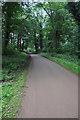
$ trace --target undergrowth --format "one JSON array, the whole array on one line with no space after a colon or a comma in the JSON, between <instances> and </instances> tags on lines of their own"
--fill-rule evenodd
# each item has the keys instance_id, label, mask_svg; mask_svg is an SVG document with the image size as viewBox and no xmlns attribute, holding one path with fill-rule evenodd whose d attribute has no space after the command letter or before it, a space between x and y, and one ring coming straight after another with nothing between
<instances>
[{"instance_id":1,"label":"undergrowth","mask_svg":"<svg viewBox=\"0 0 80 120\"><path fill-rule=\"evenodd\" d=\"M46 57L51 60L56 62L69 70L77 74L80 73L80 68L78 64L79 64L79 62L78 57L74 55L64 54L59 54L45 53L40 53L40 55Z\"/></svg>"}]
</instances>

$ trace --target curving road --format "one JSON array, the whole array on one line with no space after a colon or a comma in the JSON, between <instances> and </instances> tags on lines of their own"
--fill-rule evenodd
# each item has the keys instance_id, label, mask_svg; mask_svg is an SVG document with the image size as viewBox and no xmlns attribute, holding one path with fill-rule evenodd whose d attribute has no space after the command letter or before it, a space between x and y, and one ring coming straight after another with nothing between
<instances>
[{"instance_id":1,"label":"curving road","mask_svg":"<svg viewBox=\"0 0 80 120\"><path fill-rule=\"evenodd\" d=\"M57 64L51 61L38 55L31 55L32 59L31 70L30 68L29 74L27 79L26 77L26 80L24 94L21 105L21 111L18 117L19 118L78 118L78 76L69 71Z\"/></svg>"}]
</instances>

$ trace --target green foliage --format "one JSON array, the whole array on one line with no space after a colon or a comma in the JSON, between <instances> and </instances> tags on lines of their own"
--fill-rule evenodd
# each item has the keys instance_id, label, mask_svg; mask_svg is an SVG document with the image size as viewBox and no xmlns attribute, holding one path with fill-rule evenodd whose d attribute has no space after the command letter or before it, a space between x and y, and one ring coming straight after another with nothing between
<instances>
[{"instance_id":1,"label":"green foliage","mask_svg":"<svg viewBox=\"0 0 80 120\"><path fill-rule=\"evenodd\" d=\"M55 55L55 57L66 60L67 61L69 61L75 63L77 66L78 64L78 57L75 55L71 55L67 53L68 54L59 54Z\"/></svg>"},{"instance_id":2,"label":"green foliage","mask_svg":"<svg viewBox=\"0 0 80 120\"><path fill-rule=\"evenodd\" d=\"M67 9L69 9L70 13L71 12L78 23L80 26L80 19L79 21L80 13L80 2L68 2Z\"/></svg>"},{"instance_id":3,"label":"green foliage","mask_svg":"<svg viewBox=\"0 0 80 120\"><path fill-rule=\"evenodd\" d=\"M18 50L22 51L22 47L24 51L36 51L33 49L38 49L38 51L44 50L47 52L65 53L68 52L74 54L76 54L78 50L78 38L79 34L78 30L79 30L75 20L72 14L74 10L73 6L75 6L75 8L79 7L79 3L68 4L69 8L69 10L67 8L67 3L63 2L64 3L56 3L58 2L52 3L47 2L35 3L27 2L29 3L17 3L13 2L15 3L4 3L3 6L3 41L5 44L6 36L6 27L8 32L9 30L8 40L10 44L12 44L16 47L17 47ZM12 43L11 42L11 38L12 39ZM7 50L3 49L6 51L9 51ZM71 13L69 12L70 9ZM24 44L21 43L25 42L24 43ZM15 6L15 10L14 8ZM10 10L11 8L11 12ZM7 23L7 27L6 25ZM34 34L35 32L35 36Z\"/></svg>"},{"instance_id":4,"label":"green foliage","mask_svg":"<svg viewBox=\"0 0 80 120\"><path fill-rule=\"evenodd\" d=\"M78 65L71 61L67 60L66 60L62 58L53 57L54 62L55 61L64 67L72 71L73 72L78 74L79 70L78 72Z\"/></svg>"},{"instance_id":5,"label":"green foliage","mask_svg":"<svg viewBox=\"0 0 80 120\"><path fill-rule=\"evenodd\" d=\"M64 3L52 2L29 2L25 3L15 2L4 2L2 8L2 28L3 36L2 34L3 42L3 46L2 51L3 55L2 60L2 69L3 67L2 73L2 77L3 85L2 83L3 95L3 102L2 106L3 110L3 117L5 117L12 118L15 114L17 112L17 108L20 102L21 92L24 82L24 77L27 71L23 71L22 74L19 74L25 65L25 63L28 63L28 56L24 53L20 52L22 51L31 52L39 51L37 52L45 52L40 54L44 56L45 56L54 61L55 61L75 73L78 73L78 57L76 56L78 51L79 35L80 30L79 27L80 24L79 19L79 7L80 3L68 3L62 2ZM13 78L15 81L12 82ZM79 71L80 73L80 69L79 67ZM67 4L69 7L68 9ZM8 82L5 82L3 81L7 81ZM17 76L20 75L19 77Z\"/></svg>"},{"instance_id":6,"label":"green foliage","mask_svg":"<svg viewBox=\"0 0 80 120\"><path fill-rule=\"evenodd\" d=\"M56 62L66 68L77 74L80 73L80 67L77 65L79 65L79 61L77 56L66 54L57 54L53 53L55 54L50 53L52 54L48 53L40 53L40 55L41 55L48 58L49 59Z\"/></svg>"},{"instance_id":7,"label":"green foliage","mask_svg":"<svg viewBox=\"0 0 80 120\"><path fill-rule=\"evenodd\" d=\"M23 70L19 77L15 80L17 81L11 82L6 82L2 84L2 118L13 118L16 114L18 109L18 105L19 106L21 101L22 89L24 85L24 78L27 72L26 70Z\"/></svg>"},{"instance_id":8,"label":"green foliage","mask_svg":"<svg viewBox=\"0 0 80 120\"><path fill-rule=\"evenodd\" d=\"M30 59L28 59L28 55L25 53L15 52L15 54L11 55L3 56L2 64L3 66L2 73L3 79L1 79L5 82L2 83L2 117L5 118L13 118L16 114L18 110L18 108L21 102L22 89L24 85L24 80L25 80L24 78L27 74L28 65L26 64L29 64Z\"/></svg>"},{"instance_id":9,"label":"green foliage","mask_svg":"<svg viewBox=\"0 0 80 120\"><path fill-rule=\"evenodd\" d=\"M2 54L5 55L14 55L19 53L19 51L17 51L14 47L14 45L8 44L7 48L4 48L4 45L2 48Z\"/></svg>"},{"instance_id":10,"label":"green foliage","mask_svg":"<svg viewBox=\"0 0 80 120\"><path fill-rule=\"evenodd\" d=\"M15 54L12 53L12 54L7 53L10 55L5 56L7 55L3 55L2 60L2 81L6 81L11 80L16 77L17 73L18 75L19 73L22 69L27 61L26 61L28 57L26 53L23 53L15 52Z\"/></svg>"}]
</instances>

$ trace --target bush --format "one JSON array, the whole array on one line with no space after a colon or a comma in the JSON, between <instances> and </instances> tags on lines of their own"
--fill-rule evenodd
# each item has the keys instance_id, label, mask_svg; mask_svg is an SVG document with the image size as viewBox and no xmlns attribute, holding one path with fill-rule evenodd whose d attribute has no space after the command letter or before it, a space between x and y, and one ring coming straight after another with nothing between
<instances>
[{"instance_id":1,"label":"bush","mask_svg":"<svg viewBox=\"0 0 80 120\"><path fill-rule=\"evenodd\" d=\"M5 55L14 55L15 53L19 53L14 47L13 45L9 44L8 45L6 49L3 47L2 48L2 54Z\"/></svg>"}]
</instances>

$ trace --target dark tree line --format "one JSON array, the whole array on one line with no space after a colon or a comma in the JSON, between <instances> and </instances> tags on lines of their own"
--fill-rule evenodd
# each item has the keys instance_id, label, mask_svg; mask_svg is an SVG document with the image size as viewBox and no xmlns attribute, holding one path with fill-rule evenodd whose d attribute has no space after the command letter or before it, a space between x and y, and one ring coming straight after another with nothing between
<instances>
[{"instance_id":1,"label":"dark tree line","mask_svg":"<svg viewBox=\"0 0 80 120\"><path fill-rule=\"evenodd\" d=\"M79 10L80 6L80 2L74 3L75 2L63 3L44 2L37 3L39 2L33 3L29 3L31 2L26 3L14 2L6 2L2 4L2 15L3 25L2 29L3 33L2 38L3 36L3 53L5 53L5 52L10 45L13 45L15 49L19 50L20 52L25 50L26 51L36 51L37 53L40 51L49 52L64 53L68 52L71 54L77 54L78 52L78 44L80 44L79 40L80 24L80 19L79 21L80 16L80 12Z\"/></svg>"}]
</instances>

